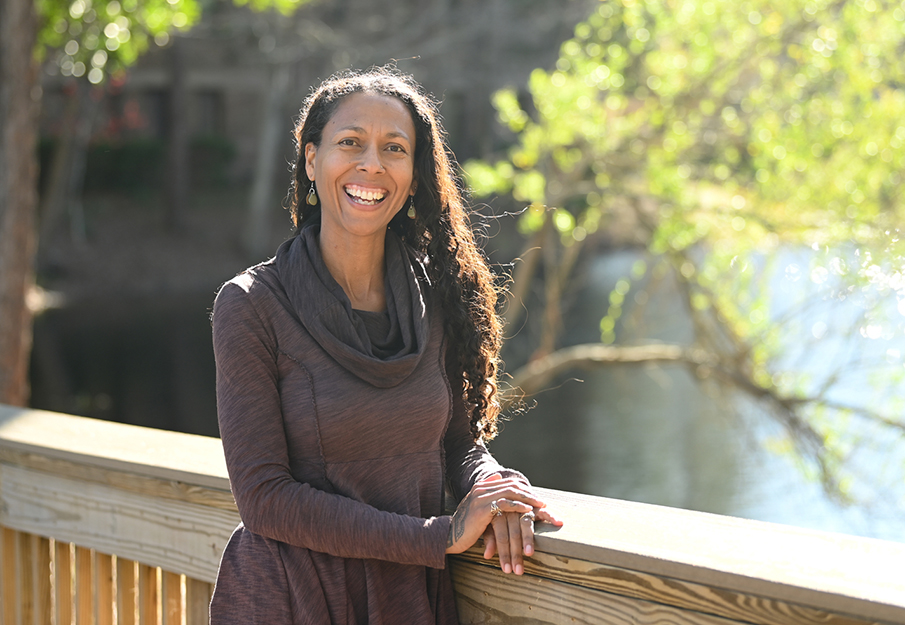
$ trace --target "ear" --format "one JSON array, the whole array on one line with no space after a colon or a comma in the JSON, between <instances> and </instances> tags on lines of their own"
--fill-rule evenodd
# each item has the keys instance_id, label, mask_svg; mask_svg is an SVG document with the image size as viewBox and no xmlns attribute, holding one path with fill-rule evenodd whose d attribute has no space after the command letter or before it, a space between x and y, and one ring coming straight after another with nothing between
<instances>
[{"instance_id":1,"label":"ear","mask_svg":"<svg viewBox=\"0 0 905 625\"><path fill-rule=\"evenodd\" d=\"M307 176L311 181L315 180L315 160L317 148L311 141L305 145L305 165Z\"/></svg>"},{"instance_id":2,"label":"ear","mask_svg":"<svg viewBox=\"0 0 905 625\"><path fill-rule=\"evenodd\" d=\"M414 196L417 190L418 185L417 178L417 174L413 176L413 178L410 192L410 196Z\"/></svg>"}]
</instances>

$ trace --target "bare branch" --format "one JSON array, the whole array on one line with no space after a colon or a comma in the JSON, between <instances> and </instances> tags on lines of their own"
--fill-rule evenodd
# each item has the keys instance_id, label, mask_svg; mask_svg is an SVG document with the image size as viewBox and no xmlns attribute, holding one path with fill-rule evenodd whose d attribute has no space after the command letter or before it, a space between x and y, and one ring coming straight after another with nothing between
<instances>
[{"instance_id":1,"label":"bare branch","mask_svg":"<svg viewBox=\"0 0 905 625\"><path fill-rule=\"evenodd\" d=\"M511 385L521 390L524 395L531 395L538 392L555 377L571 369L585 369L616 365L656 363L680 363L698 365L709 363L706 353L699 350L671 344L658 344L634 346L612 346L599 343L577 345L560 349L535 360L516 370L512 376ZM511 397L505 404L511 403Z\"/></svg>"}]
</instances>

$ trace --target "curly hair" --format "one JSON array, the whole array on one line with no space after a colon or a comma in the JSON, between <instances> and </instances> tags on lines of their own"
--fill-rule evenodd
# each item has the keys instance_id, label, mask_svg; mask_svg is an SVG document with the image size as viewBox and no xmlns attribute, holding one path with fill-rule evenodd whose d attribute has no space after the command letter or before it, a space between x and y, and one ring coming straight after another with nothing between
<instances>
[{"instance_id":1,"label":"curly hair","mask_svg":"<svg viewBox=\"0 0 905 625\"><path fill-rule=\"evenodd\" d=\"M496 311L497 293L493 276L475 240L464 204L461 181L454 171L455 160L446 142L446 134L441 124L437 104L412 77L390 65L360 71L341 71L324 81L304 101L294 132L297 153L288 198L293 223L297 231L320 219L320 203L308 205L304 196L311 183L305 167L305 146L310 143L320 146L324 128L346 96L360 92L390 96L399 99L410 112L415 128L414 174L417 185L414 197L415 219L409 219L401 209L388 224L423 260L431 284L438 295L444 313L445 333L457 377L450 380L455 393L460 379L460 392L469 416L472 435L476 441L488 441L497 435L500 409L497 384L502 327Z\"/></svg>"}]
</instances>

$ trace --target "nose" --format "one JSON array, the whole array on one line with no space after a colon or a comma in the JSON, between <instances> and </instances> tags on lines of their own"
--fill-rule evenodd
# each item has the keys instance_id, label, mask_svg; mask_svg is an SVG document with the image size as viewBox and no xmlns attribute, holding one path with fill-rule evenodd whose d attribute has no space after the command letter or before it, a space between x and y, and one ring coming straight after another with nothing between
<instances>
[{"instance_id":1,"label":"nose","mask_svg":"<svg viewBox=\"0 0 905 625\"><path fill-rule=\"evenodd\" d=\"M361 154L361 158L358 165L358 169L370 173L380 173L385 171L381 158L381 153L377 146L372 144L366 147Z\"/></svg>"}]
</instances>

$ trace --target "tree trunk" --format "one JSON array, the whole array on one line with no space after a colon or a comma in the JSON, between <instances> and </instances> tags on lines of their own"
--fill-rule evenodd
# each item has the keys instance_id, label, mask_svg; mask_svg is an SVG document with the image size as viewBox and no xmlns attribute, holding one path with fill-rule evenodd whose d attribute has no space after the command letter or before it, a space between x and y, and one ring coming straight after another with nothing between
<instances>
[{"instance_id":1,"label":"tree trunk","mask_svg":"<svg viewBox=\"0 0 905 625\"><path fill-rule=\"evenodd\" d=\"M37 167L36 144L39 101L38 68L33 56L36 41L37 23L32 0L3 0L0 4L0 402L16 405L25 405L28 399L28 364L31 340L31 314L27 305L27 293L33 281L33 265L36 245L35 216L37 201Z\"/></svg>"}]
</instances>

